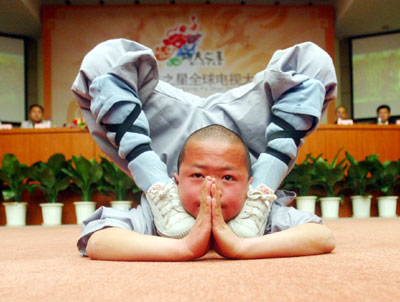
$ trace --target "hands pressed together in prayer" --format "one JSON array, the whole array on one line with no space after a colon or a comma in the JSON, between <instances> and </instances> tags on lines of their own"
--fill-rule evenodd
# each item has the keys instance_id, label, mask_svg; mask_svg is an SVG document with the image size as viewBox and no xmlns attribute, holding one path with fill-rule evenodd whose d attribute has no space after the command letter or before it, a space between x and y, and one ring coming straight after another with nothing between
<instances>
[{"instance_id":1,"label":"hands pressed together in prayer","mask_svg":"<svg viewBox=\"0 0 400 302\"><path fill-rule=\"evenodd\" d=\"M184 245L189 254L189 258L197 258L206 254L211 246L219 255L230 258L241 258L242 254L241 248L243 245L243 238L238 237L229 227L224 220L221 207L221 195L222 193L215 179L207 176L204 181L201 199L200 210L195 223L188 235L183 239Z\"/></svg>"}]
</instances>

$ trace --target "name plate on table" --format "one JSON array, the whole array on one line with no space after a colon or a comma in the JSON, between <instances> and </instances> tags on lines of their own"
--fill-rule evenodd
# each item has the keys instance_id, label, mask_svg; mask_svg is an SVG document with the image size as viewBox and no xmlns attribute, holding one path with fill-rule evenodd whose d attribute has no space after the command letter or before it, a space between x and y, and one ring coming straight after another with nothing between
<instances>
[{"instance_id":1,"label":"name plate on table","mask_svg":"<svg viewBox=\"0 0 400 302\"><path fill-rule=\"evenodd\" d=\"M338 125L353 125L353 120L351 119L339 119L337 122Z\"/></svg>"},{"instance_id":2,"label":"name plate on table","mask_svg":"<svg viewBox=\"0 0 400 302\"><path fill-rule=\"evenodd\" d=\"M9 130L13 128L12 124L0 124L0 130Z\"/></svg>"},{"instance_id":3,"label":"name plate on table","mask_svg":"<svg viewBox=\"0 0 400 302\"><path fill-rule=\"evenodd\" d=\"M39 123L34 125L34 128L37 129L41 129L50 128L51 126L51 122L49 121L44 121L46 122Z\"/></svg>"}]
</instances>

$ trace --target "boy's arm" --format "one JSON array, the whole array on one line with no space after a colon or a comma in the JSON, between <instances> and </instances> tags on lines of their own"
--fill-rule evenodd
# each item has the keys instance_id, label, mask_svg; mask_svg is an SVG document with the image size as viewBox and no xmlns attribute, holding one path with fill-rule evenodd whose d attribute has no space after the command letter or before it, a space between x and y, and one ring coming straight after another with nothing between
<instances>
[{"instance_id":1,"label":"boy's arm","mask_svg":"<svg viewBox=\"0 0 400 302\"><path fill-rule=\"evenodd\" d=\"M133 231L120 228L108 228L95 232L89 239L86 248L87 253L90 258L96 260L140 261L178 261L194 259L202 256L207 253L210 247L211 225L211 211L210 182L205 182L202 194L200 210L193 227L187 236L182 239L175 239L141 234Z\"/></svg>"},{"instance_id":2,"label":"boy's arm","mask_svg":"<svg viewBox=\"0 0 400 302\"><path fill-rule=\"evenodd\" d=\"M274 233L260 237L251 238L246 242L244 244L242 258L259 258L274 257L297 256L313 255L327 253L331 252L335 246L335 242L332 231L324 225L313 223L307 223L283 231Z\"/></svg>"},{"instance_id":3,"label":"boy's arm","mask_svg":"<svg viewBox=\"0 0 400 302\"><path fill-rule=\"evenodd\" d=\"M278 257L301 256L322 254L331 252L335 247L335 242L332 231L324 225L313 223L307 223L286 230L258 237L250 238L238 238L230 229L225 233L232 232L229 235L225 234L223 239L213 231L217 251L225 257L243 259L265 258Z\"/></svg>"},{"instance_id":4,"label":"boy's arm","mask_svg":"<svg viewBox=\"0 0 400 302\"><path fill-rule=\"evenodd\" d=\"M216 185L214 185L211 190L212 194L212 231L214 240L213 244L216 251L223 256L231 258L245 259L278 257L299 256L312 255L332 252L335 246L335 242L332 231L324 225L313 223L307 223L282 231L258 237L250 238L241 238L235 235L223 219L220 201L218 197Z\"/></svg>"},{"instance_id":5,"label":"boy's arm","mask_svg":"<svg viewBox=\"0 0 400 302\"><path fill-rule=\"evenodd\" d=\"M108 228L94 233L90 238L86 250L90 258L94 260L142 261L169 261L190 260L202 256L202 251L204 254L204 249L190 250L185 244L184 240L161 237L141 234L136 232L119 228Z\"/></svg>"}]
</instances>

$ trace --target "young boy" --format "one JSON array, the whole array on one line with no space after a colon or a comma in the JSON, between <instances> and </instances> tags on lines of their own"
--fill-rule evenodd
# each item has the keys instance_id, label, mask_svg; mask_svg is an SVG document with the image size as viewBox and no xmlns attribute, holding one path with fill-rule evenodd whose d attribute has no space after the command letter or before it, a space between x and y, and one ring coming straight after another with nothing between
<instances>
[{"instance_id":1,"label":"young boy","mask_svg":"<svg viewBox=\"0 0 400 302\"><path fill-rule=\"evenodd\" d=\"M135 42L119 39L100 43L85 57L79 74L72 87L87 122L91 133L103 151L123 169L132 175L138 185L146 194L158 233L164 236L179 238L186 236L194 223L194 219L182 206L174 184L170 178L176 170L176 164L179 151L185 140L194 131L212 124L221 124L241 135L248 147L252 164L252 184L258 196L259 205L269 192L268 187L275 190L296 161L298 149L303 142L303 138L315 129L327 104L335 95L336 79L332 62L329 56L315 44L305 43L275 53L266 69L255 76L253 82L222 94L213 95L205 99L184 92L158 80L157 65L152 50ZM263 235L268 214L265 210L255 221L243 219L243 215L238 215L229 222L233 232L242 237L251 237ZM242 209L244 214L252 208L246 201Z\"/></svg>"},{"instance_id":2,"label":"young boy","mask_svg":"<svg viewBox=\"0 0 400 302\"><path fill-rule=\"evenodd\" d=\"M306 214L265 199L264 207L272 208L267 232L280 230L280 232L253 238L241 238L235 235L226 222L237 216L250 192L249 187L252 181L247 148L241 139L228 129L218 125L212 125L199 130L189 137L182 151L182 156L178 166L179 172L174 175L182 205L188 213L196 217L196 221L187 236L182 239L166 238L155 236L156 232L152 227L151 212L145 196L139 208L126 212L103 208L84 223L83 234L78 244L81 251L85 250L92 259L113 260L163 260L168 261L193 259L204 255L212 246L220 255L231 258L263 258L267 257L308 255L329 252L335 247L331 231L320 223L318 216ZM93 232L97 230L85 243L87 235Z\"/></svg>"}]
</instances>

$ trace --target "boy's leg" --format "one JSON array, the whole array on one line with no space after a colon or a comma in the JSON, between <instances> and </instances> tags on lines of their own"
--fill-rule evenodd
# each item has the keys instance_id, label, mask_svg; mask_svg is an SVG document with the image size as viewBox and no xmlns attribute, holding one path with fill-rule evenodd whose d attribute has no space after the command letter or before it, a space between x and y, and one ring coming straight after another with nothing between
<instances>
[{"instance_id":1,"label":"boy's leg","mask_svg":"<svg viewBox=\"0 0 400 302\"><path fill-rule=\"evenodd\" d=\"M296 162L299 149L304 142L304 138L313 132L318 126L322 115L330 102L336 95L336 89L337 81L334 66L331 58L326 52L316 45L310 42L306 42L275 53L266 69L262 74L266 96L270 96L271 111L270 120L265 132L266 149L261 153L253 167L254 186L260 183L268 184L273 190L277 189L284 178L290 171Z\"/></svg>"},{"instance_id":2,"label":"boy's leg","mask_svg":"<svg viewBox=\"0 0 400 302\"><path fill-rule=\"evenodd\" d=\"M142 109L143 104L149 99L158 81L158 76L156 62L151 50L134 42L123 40L111 40L99 45L85 57L79 74L72 88L82 109L92 135L102 150L124 170L130 173L139 187L147 194L157 229L163 235L170 237L180 237L185 235L194 223L194 219L183 208L171 205L180 204L176 186L168 174L166 166L155 152L149 147L151 142L148 121ZM179 224L173 223L179 220Z\"/></svg>"},{"instance_id":3,"label":"boy's leg","mask_svg":"<svg viewBox=\"0 0 400 302\"><path fill-rule=\"evenodd\" d=\"M72 88L89 128L91 134L101 149L105 153L123 170L129 174L133 174L128 167L129 162L126 158L128 152L119 153L121 147L115 143L115 132L108 131L103 124L109 123L122 124L135 108L138 112L143 130L147 128L144 122L146 118L141 111L142 103L148 99L158 80L158 74L155 60L152 56L151 50L137 43L121 39L107 41L99 44L85 56L82 62L79 73L74 82ZM125 79L122 88L117 78L114 82L109 72L121 65L121 59L128 54L136 54L136 58L132 59L131 75ZM151 184L143 177L135 179L142 190L146 191ZM137 69L134 62L140 59L141 63ZM104 85L105 91L99 91ZM141 143L150 143L147 139ZM130 149L134 149L138 145L133 145ZM163 168L159 167L161 176ZM122 65L129 65L123 61ZM126 140L122 140L123 146ZM95 83L92 87L93 80Z\"/></svg>"},{"instance_id":4,"label":"boy's leg","mask_svg":"<svg viewBox=\"0 0 400 302\"><path fill-rule=\"evenodd\" d=\"M300 44L284 50L277 51L273 56L267 68L256 75L252 83L226 93L214 103L215 107L226 112L230 119L236 121L231 126L244 140L248 144L252 157L255 161L252 167L253 187L259 188L266 184L271 189L276 190L285 176L289 173L297 158L299 148L302 144L305 137L315 130L328 103L336 95L336 77L332 61L328 54L316 45L308 42ZM246 202L241 213L229 223L235 233L248 237L254 236L260 232L259 226L264 226L268 216L259 211L259 214L254 215L255 219L247 219L248 215L242 213L254 213L250 203Z\"/></svg>"}]
</instances>

